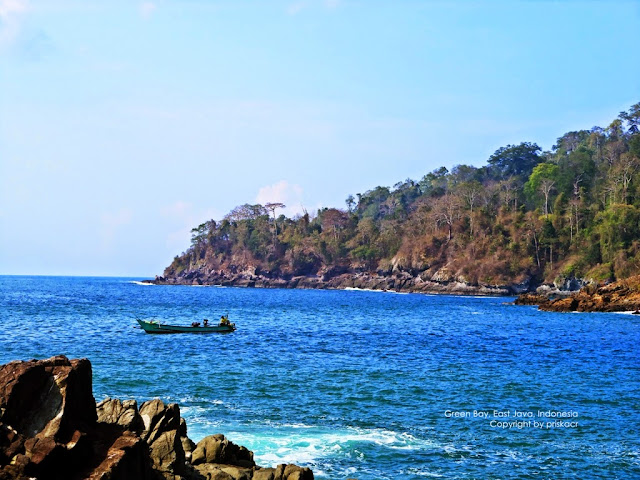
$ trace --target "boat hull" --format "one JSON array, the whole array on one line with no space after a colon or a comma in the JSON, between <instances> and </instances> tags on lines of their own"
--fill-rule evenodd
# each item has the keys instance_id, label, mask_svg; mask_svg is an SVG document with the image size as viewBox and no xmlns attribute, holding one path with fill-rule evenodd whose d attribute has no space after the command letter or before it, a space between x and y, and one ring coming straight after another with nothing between
<instances>
[{"instance_id":1,"label":"boat hull","mask_svg":"<svg viewBox=\"0 0 640 480\"><path fill-rule=\"evenodd\" d=\"M235 324L225 325L199 326L190 326L168 325L159 323L155 321L148 321L137 319L137 321L142 329L149 334L164 334L187 333L205 334L216 333L230 333L235 331Z\"/></svg>"}]
</instances>

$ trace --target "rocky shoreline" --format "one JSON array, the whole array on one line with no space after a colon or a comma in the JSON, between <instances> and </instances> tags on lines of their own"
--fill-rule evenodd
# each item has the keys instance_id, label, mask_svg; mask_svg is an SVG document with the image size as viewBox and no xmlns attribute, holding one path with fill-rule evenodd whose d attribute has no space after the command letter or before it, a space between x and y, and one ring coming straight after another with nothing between
<instances>
[{"instance_id":1,"label":"rocky shoreline","mask_svg":"<svg viewBox=\"0 0 640 480\"><path fill-rule=\"evenodd\" d=\"M640 275L604 285L598 285L592 281L572 277L559 279L551 284L537 284L532 276L528 276L521 282L498 285L474 284L452 274L442 267L435 275L413 274L405 271L385 272L358 272L345 267L334 267L324 269L315 275L285 277L271 274L253 268L204 271L200 269L185 271L178 275L160 276L143 282L159 285L177 285L228 286L254 288L345 289L355 289L411 293L465 295L486 296L517 296L515 305L538 305L541 310L563 312L577 311L586 312L605 312L640 311Z\"/></svg>"},{"instance_id":2,"label":"rocky shoreline","mask_svg":"<svg viewBox=\"0 0 640 480\"><path fill-rule=\"evenodd\" d=\"M255 464L252 452L231 442L221 434L208 436L196 444L187 437L187 427L177 404L165 405L159 398L145 402L138 407L136 400L105 399L96 405L92 390L92 369L89 360L57 356L44 360L16 361L0 366L0 480L52 479L127 480L314 480L313 472L308 468L284 464L274 468L263 468Z\"/></svg>"},{"instance_id":3,"label":"rocky shoreline","mask_svg":"<svg viewBox=\"0 0 640 480\"><path fill-rule=\"evenodd\" d=\"M255 269L249 270L211 271L193 270L184 272L176 276L158 276L153 280L145 280L145 282L160 285L194 285L227 286L255 288L340 289L358 289L414 293L497 296L513 296L530 290L534 283L529 277L522 282L505 285L495 285L473 284L444 271L434 276L416 275L406 272L388 274L365 272L352 272L345 268L333 267L314 275L283 277L260 272Z\"/></svg>"},{"instance_id":4,"label":"rocky shoreline","mask_svg":"<svg viewBox=\"0 0 640 480\"><path fill-rule=\"evenodd\" d=\"M561 312L627 312L640 313L640 276L636 276L601 286L591 284L585 286L578 291L567 296L546 295L537 293L528 293L520 295L514 303L518 305L538 305L539 310Z\"/></svg>"}]
</instances>

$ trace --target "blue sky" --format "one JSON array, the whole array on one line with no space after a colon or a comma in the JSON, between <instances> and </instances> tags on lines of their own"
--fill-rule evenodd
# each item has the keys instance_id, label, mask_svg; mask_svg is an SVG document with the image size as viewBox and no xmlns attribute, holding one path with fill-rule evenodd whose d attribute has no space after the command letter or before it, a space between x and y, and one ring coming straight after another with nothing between
<instances>
[{"instance_id":1,"label":"blue sky","mask_svg":"<svg viewBox=\"0 0 640 480\"><path fill-rule=\"evenodd\" d=\"M410 178L418 179L439 166L482 165L498 147L530 140L548 150L565 131L608 125L619 113L640 100L640 1L359 1L337 0L277 1L148 1L0 0L0 274L106 275L149 276L162 273L173 257L188 248L191 228L211 218L218 219L238 204L274 201L286 203L288 215L329 205L344 208L346 196Z\"/></svg>"}]
</instances>

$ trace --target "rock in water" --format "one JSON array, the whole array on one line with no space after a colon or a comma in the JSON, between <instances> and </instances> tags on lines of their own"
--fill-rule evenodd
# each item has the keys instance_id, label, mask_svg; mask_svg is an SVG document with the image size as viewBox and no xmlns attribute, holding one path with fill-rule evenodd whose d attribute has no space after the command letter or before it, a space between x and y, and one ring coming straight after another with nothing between
<instances>
[{"instance_id":1,"label":"rock in water","mask_svg":"<svg viewBox=\"0 0 640 480\"><path fill-rule=\"evenodd\" d=\"M312 470L292 465L281 465L276 468L262 468L255 465L252 452L227 440L223 435L208 436L196 445L187 437L187 427L177 404L165 405L159 398L143 403L139 410L134 400L107 399L96 405L92 392L92 372L88 359L70 360L62 355L45 360L19 361L0 366L0 480L35 478L39 480L77 479L100 480L195 480L216 479L245 480L313 480Z\"/></svg>"},{"instance_id":2,"label":"rock in water","mask_svg":"<svg viewBox=\"0 0 640 480\"><path fill-rule=\"evenodd\" d=\"M206 436L197 444L195 449L192 454L191 464L196 465L206 463L211 463L232 465L247 468L255 467L256 465L253 459L253 453L244 447L236 445L225 438L222 434Z\"/></svg>"}]
</instances>

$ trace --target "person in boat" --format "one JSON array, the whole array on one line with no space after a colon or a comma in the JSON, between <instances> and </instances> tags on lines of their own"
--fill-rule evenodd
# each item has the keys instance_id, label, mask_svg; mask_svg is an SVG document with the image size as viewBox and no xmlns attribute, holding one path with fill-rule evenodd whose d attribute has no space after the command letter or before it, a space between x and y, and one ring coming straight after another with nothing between
<instances>
[{"instance_id":1,"label":"person in boat","mask_svg":"<svg viewBox=\"0 0 640 480\"><path fill-rule=\"evenodd\" d=\"M209 326L208 325L209 320L205 318L203 321L203 326L205 327Z\"/></svg>"},{"instance_id":2,"label":"person in boat","mask_svg":"<svg viewBox=\"0 0 640 480\"><path fill-rule=\"evenodd\" d=\"M228 316L223 315L222 317L221 315L220 325L229 325L229 323Z\"/></svg>"}]
</instances>

